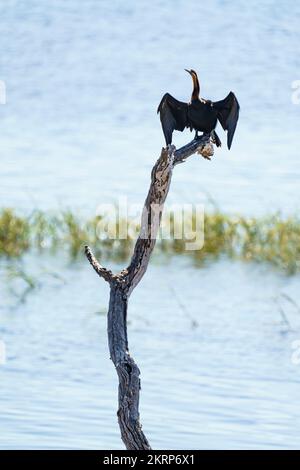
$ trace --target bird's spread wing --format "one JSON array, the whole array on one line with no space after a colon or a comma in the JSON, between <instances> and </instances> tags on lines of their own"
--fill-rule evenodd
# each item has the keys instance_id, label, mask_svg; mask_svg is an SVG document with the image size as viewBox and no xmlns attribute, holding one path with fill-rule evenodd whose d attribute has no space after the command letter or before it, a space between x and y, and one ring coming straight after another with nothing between
<instances>
[{"instance_id":1,"label":"bird's spread wing","mask_svg":"<svg viewBox=\"0 0 300 470\"><path fill-rule=\"evenodd\" d=\"M188 104L179 101L174 98L170 94L166 93L163 97L158 107L157 113L159 113L163 131L167 145L172 143L172 134L174 130L183 131L188 125Z\"/></svg>"},{"instance_id":2,"label":"bird's spread wing","mask_svg":"<svg viewBox=\"0 0 300 470\"><path fill-rule=\"evenodd\" d=\"M217 110L217 117L223 128L223 129L228 131L227 138L227 143L228 149L230 149L235 131L239 116L239 111L240 107L236 97L233 92L230 92L226 98L222 100L213 103L213 107Z\"/></svg>"}]
</instances>

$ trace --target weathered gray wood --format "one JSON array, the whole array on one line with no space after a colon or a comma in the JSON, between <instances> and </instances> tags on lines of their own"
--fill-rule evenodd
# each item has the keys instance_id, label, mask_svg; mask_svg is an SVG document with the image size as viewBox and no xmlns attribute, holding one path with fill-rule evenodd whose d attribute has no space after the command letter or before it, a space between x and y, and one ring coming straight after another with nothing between
<instances>
[{"instance_id":1,"label":"weathered gray wood","mask_svg":"<svg viewBox=\"0 0 300 470\"><path fill-rule=\"evenodd\" d=\"M164 205L170 186L174 166L185 161L190 156L198 151L204 158L208 158L214 153L208 135L201 138L194 140L187 145L177 150L173 146L163 149L159 158L152 169L150 188L144 206L142 217L140 234L136 242L132 258L129 266L118 274L114 274L100 265L87 245L85 249L86 256L97 274L110 284L110 297L108 315L108 339L110 356L117 370L119 381L119 400L118 418L122 439L127 449L132 450L147 450L152 448L142 430L139 418L140 371L130 354L128 349L127 328L127 309L129 296L142 278L147 269L151 254L155 245Z\"/></svg>"}]
</instances>

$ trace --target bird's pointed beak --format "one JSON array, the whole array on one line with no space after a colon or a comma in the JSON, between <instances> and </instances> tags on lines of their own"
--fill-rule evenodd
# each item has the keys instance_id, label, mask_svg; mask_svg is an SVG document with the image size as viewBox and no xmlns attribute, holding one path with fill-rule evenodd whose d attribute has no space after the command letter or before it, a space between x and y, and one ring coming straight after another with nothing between
<instances>
[{"instance_id":1,"label":"bird's pointed beak","mask_svg":"<svg viewBox=\"0 0 300 470\"><path fill-rule=\"evenodd\" d=\"M191 76L191 74L190 70L186 69L183 69L190 74Z\"/></svg>"}]
</instances>

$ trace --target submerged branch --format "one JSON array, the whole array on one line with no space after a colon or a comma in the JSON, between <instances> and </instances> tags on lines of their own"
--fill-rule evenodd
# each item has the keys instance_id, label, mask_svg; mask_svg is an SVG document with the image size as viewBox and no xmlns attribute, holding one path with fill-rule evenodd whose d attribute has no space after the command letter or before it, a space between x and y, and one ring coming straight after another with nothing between
<instances>
[{"instance_id":1,"label":"submerged branch","mask_svg":"<svg viewBox=\"0 0 300 470\"><path fill-rule=\"evenodd\" d=\"M101 266L92 252L89 246L85 245L85 254L87 258L91 265L94 269L97 274L108 282L112 281L113 276L112 272Z\"/></svg>"}]
</instances>

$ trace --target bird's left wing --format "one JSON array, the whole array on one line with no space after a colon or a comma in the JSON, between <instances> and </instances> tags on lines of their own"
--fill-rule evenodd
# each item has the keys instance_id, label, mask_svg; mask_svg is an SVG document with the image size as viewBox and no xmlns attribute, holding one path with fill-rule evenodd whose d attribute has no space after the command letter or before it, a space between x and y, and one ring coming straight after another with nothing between
<instances>
[{"instance_id":1,"label":"bird's left wing","mask_svg":"<svg viewBox=\"0 0 300 470\"><path fill-rule=\"evenodd\" d=\"M226 98L220 101L214 102L213 105L217 112L217 117L223 128L223 129L228 131L227 138L227 143L228 149L230 149L237 124L239 116L239 111L240 107L237 99L233 92L230 92Z\"/></svg>"},{"instance_id":2,"label":"bird's left wing","mask_svg":"<svg viewBox=\"0 0 300 470\"><path fill-rule=\"evenodd\" d=\"M183 131L188 125L188 104L177 100L168 93L166 93L163 97L158 107L157 113L159 113L163 131L167 145L172 143L172 134L174 130Z\"/></svg>"}]
</instances>

